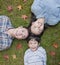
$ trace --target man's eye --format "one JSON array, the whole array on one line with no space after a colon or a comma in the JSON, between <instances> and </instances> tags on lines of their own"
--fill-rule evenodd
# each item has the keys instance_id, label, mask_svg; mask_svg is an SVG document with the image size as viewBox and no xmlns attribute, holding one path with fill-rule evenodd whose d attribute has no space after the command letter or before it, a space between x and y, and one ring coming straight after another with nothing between
<instances>
[{"instance_id":1,"label":"man's eye","mask_svg":"<svg viewBox=\"0 0 60 65\"><path fill-rule=\"evenodd\" d=\"M23 35L23 38L25 38L25 35Z\"/></svg>"},{"instance_id":2,"label":"man's eye","mask_svg":"<svg viewBox=\"0 0 60 65\"><path fill-rule=\"evenodd\" d=\"M36 42L33 43L36 44Z\"/></svg>"}]
</instances>

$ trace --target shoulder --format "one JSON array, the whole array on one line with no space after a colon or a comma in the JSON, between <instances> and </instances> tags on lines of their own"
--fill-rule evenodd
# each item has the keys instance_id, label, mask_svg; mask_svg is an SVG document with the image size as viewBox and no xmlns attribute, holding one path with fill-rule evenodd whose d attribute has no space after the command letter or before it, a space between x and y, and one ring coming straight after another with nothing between
<instances>
[{"instance_id":1,"label":"shoulder","mask_svg":"<svg viewBox=\"0 0 60 65\"><path fill-rule=\"evenodd\" d=\"M30 53L30 49L27 49L25 52L24 57L25 59L28 58Z\"/></svg>"},{"instance_id":2,"label":"shoulder","mask_svg":"<svg viewBox=\"0 0 60 65\"><path fill-rule=\"evenodd\" d=\"M46 53L46 51L43 47L39 47L38 50L39 51L43 52L41 53Z\"/></svg>"},{"instance_id":3,"label":"shoulder","mask_svg":"<svg viewBox=\"0 0 60 65\"><path fill-rule=\"evenodd\" d=\"M6 19L10 18L8 16L4 15L0 15L0 18Z\"/></svg>"},{"instance_id":4,"label":"shoulder","mask_svg":"<svg viewBox=\"0 0 60 65\"><path fill-rule=\"evenodd\" d=\"M8 16L4 15L0 15L0 21L4 22L8 22L6 21L10 20Z\"/></svg>"},{"instance_id":5,"label":"shoulder","mask_svg":"<svg viewBox=\"0 0 60 65\"><path fill-rule=\"evenodd\" d=\"M30 53L30 49L28 49L25 51L25 55L26 54Z\"/></svg>"}]
</instances>

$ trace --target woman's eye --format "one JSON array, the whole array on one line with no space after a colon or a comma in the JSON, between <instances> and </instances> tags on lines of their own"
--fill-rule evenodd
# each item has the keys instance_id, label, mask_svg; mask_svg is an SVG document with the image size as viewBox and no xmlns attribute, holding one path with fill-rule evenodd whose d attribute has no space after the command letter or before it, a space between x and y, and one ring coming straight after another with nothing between
<instances>
[{"instance_id":1,"label":"woman's eye","mask_svg":"<svg viewBox=\"0 0 60 65\"><path fill-rule=\"evenodd\" d=\"M33 27L36 28L36 26Z\"/></svg>"},{"instance_id":2,"label":"woman's eye","mask_svg":"<svg viewBox=\"0 0 60 65\"><path fill-rule=\"evenodd\" d=\"M39 21L38 23L40 23Z\"/></svg>"},{"instance_id":3,"label":"woman's eye","mask_svg":"<svg viewBox=\"0 0 60 65\"><path fill-rule=\"evenodd\" d=\"M24 32L24 30L21 31Z\"/></svg>"}]
</instances>

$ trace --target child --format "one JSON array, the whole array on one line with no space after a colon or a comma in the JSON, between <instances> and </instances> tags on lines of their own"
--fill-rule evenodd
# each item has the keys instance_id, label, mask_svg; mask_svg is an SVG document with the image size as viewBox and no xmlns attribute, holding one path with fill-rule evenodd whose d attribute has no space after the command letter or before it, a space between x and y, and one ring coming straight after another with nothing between
<instances>
[{"instance_id":1,"label":"child","mask_svg":"<svg viewBox=\"0 0 60 65\"><path fill-rule=\"evenodd\" d=\"M11 46L13 38L22 39L24 39L28 37L28 32L27 28L22 27L14 28L13 27L11 23L11 22L7 16L1 15L0 18L0 51L7 49Z\"/></svg>"},{"instance_id":2,"label":"child","mask_svg":"<svg viewBox=\"0 0 60 65\"><path fill-rule=\"evenodd\" d=\"M40 46L39 48L39 38L37 37L31 37L28 39L28 43L29 49L25 52L24 59L24 65L46 65L46 52L44 48Z\"/></svg>"}]
</instances>

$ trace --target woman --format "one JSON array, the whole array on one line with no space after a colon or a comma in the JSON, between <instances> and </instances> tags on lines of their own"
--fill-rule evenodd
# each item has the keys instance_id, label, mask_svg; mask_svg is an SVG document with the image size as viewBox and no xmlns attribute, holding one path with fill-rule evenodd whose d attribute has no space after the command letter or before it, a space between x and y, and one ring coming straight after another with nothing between
<instances>
[{"instance_id":1,"label":"woman","mask_svg":"<svg viewBox=\"0 0 60 65\"><path fill-rule=\"evenodd\" d=\"M31 7L31 12L35 15L37 20L34 22L35 23L31 25L31 31L34 33L35 32L33 28L34 25L39 22L42 24L42 30L40 26L41 32L42 32L44 28L44 24L46 24L52 26L57 24L60 20L60 0L34 0L34 1Z\"/></svg>"}]
</instances>

